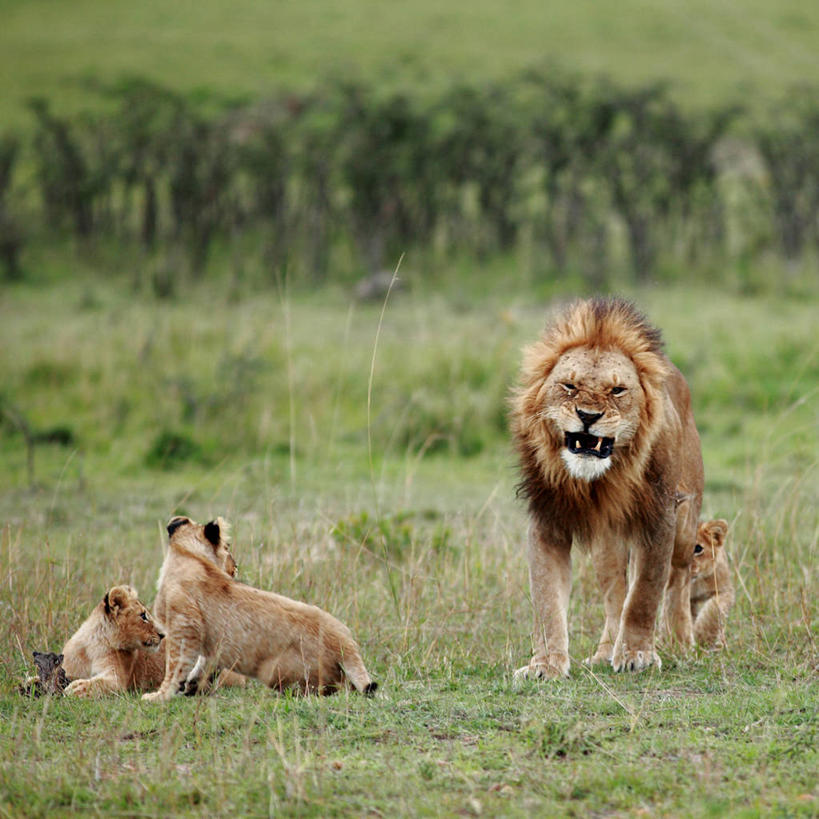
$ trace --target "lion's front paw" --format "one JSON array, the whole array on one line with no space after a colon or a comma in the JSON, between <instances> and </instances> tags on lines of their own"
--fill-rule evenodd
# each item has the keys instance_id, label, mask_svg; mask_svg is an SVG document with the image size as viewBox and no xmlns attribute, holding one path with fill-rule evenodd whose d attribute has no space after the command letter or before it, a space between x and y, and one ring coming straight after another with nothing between
<instances>
[{"instance_id":1,"label":"lion's front paw","mask_svg":"<svg viewBox=\"0 0 819 819\"><path fill-rule=\"evenodd\" d=\"M80 698L93 698L97 693L97 688L90 679L80 679L72 681L63 692L65 696L72 696Z\"/></svg>"},{"instance_id":2,"label":"lion's front paw","mask_svg":"<svg viewBox=\"0 0 819 819\"><path fill-rule=\"evenodd\" d=\"M583 660L584 665L589 666L607 664L611 664L613 653L612 643L600 644L594 654L588 657Z\"/></svg>"},{"instance_id":3,"label":"lion's front paw","mask_svg":"<svg viewBox=\"0 0 819 819\"><path fill-rule=\"evenodd\" d=\"M156 691L143 694L141 700L149 702L164 702L170 699L170 696L166 695L161 689Z\"/></svg>"},{"instance_id":4,"label":"lion's front paw","mask_svg":"<svg viewBox=\"0 0 819 819\"><path fill-rule=\"evenodd\" d=\"M569 676L569 657L563 654L553 654L546 660L533 657L529 664L516 670L513 676L513 683L518 685L527 680L550 680Z\"/></svg>"},{"instance_id":5,"label":"lion's front paw","mask_svg":"<svg viewBox=\"0 0 819 819\"><path fill-rule=\"evenodd\" d=\"M621 646L616 646L612 660L612 666L615 672L630 671L639 672L653 665L659 670L661 669L661 661L659 655L655 652L653 648L642 649L632 648Z\"/></svg>"}]
</instances>

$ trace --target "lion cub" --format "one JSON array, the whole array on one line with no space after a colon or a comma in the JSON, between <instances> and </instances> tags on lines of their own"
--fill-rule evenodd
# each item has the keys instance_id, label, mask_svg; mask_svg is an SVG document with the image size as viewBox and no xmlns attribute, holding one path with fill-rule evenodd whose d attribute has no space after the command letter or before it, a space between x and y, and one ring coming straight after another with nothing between
<instances>
[{"instance_id":1,"label":"lion cub","mask_svg":"<svg viewBox=\"0 0 819 819\"><path fill-rule=\"evenodd\" d=\"M166 628L166 674L159 691L143 695L146 700L166 701L187 685L194 684L204 664L197 659L205 656L208 665L228 669L253 677L278 690L294 689L303 692L331 693L349 682L358 691L370 695L378 686L371 679L348 627L319 608L237 582L205 556L219 551L225 542L225 523L220 517L202 526L185 517L173 517L168 524L169 548L160 573L159 589L155 611Z\"/></svg>"},{"instance_id":2,"label":"lion cub","mask_svg":"<svg viewBox=\"0 0 819 819\"><path fill-rule=\"evenodd\" d=\"M148 610L138 598L136 591L131 586L113 586L62 649L64 673L73 681L64 690L66 696L93 697L124 690L152 688L162 676L164 657L159 651L164 635Z\"/></svg>"},{"instance_id":3,"label":"lion cub","mask_svg":"<svg viewBox=\"0 0 819 819\"><path fill-rule=\"evenodd\" d=\"M725 645L725 624L728 612L735 600L730 571L724 547L728 529L728 523L722 519L699 522L691 572L691 584L690 599L695 638L700 645Z\"/></svg>"}]
</instances>

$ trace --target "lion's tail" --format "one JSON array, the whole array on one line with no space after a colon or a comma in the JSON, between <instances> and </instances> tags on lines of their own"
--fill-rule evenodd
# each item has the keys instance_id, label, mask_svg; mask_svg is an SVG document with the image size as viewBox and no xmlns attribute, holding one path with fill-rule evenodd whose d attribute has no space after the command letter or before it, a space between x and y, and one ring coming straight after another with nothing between
<instances>
[{"instance_id":1,"label":"lion's tail","mask_svg":"<svg viewBox=\"0 0 819 819\"><path fill-rule=\"evenodd\" d=\"M368 696L373 696L379 684L372 680L365 666L357 645L351 641L346 645L340 665L346 677L356 690Z\"/></svg>"}]
</instances>

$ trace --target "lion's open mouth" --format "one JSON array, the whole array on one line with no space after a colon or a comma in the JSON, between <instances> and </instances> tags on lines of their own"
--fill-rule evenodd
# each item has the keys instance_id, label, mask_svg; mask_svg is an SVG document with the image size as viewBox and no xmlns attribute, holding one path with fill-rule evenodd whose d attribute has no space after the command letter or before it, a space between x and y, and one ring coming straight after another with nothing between
<instances>
[{"instance_id":1,"label":"lion's open mouth","mask_svg":"<svg viewBox=\"0 0 819 819\"><path fill-rule=\"evenodd\" d=\"M565 435L565 444L568 450L574 454L581 455L588 455L603 459L610 457L613 451L614 439L612 438L595 436L587 433L579 433L567 432Z\"/></svg>"}]
</instances>

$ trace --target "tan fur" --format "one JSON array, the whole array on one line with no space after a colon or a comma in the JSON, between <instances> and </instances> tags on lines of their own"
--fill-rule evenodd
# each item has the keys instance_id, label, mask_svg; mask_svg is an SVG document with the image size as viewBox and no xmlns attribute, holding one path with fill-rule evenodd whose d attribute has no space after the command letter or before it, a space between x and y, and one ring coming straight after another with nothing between
<instances>
[{"instance_id":1,"label":"tan fur","mask_svg":"<svg viewBox=\"0 0 819 819\"><path fill-rule=\"evenodd\" d=\"M74 635L67 642L62 650L64 671L72 681L64 691L66 696L93 697L120 691L155 687L163 676L164 658L158 651L163 635L147 608L140 602L134 589L128 586L116 586L111 588Z\"/></svg>"},{"instance_id":2,"label":"tan fur","mask_svg":"<svg viewBox=\"0 0 819 819\"><path fill-rule=\"evenodd\" d=\"M571 548L575 542L590 552L603 596L606 621L592 662L611 662L615 670L639 670L661 662L654 648L654 628L658 607L665 592L666 626L685 646L693 643L689 598L689 570L704 481L700 447L685 379L663 353L661 335L630 303L617 299L579 301L558 317L535 344L525 350L519 385L512 403L512 429L523 469L520 493L528 499L530 518L529 551L530 581L534 611L534 653L529 665L516 671L516 678L564 676L569 670L567 610L571 581Z\"/></svg>"},{"instance_id":3,"label":"tan fur","mask_svg":"<svg viewBox=\"0 0 819 819\"><path fill-rule=\"evenodd\" d=\"M722 646L726 645L725 634L725 625L728 613L735 599L731 575L724 546L729 526L723 519L700 522L698 529L691 571L691 590L690 595L691 613L694 620L694 633L697 643L704 646Z\"/></svg>"},{"instance_id":4,"label":"tan fur","mask_svg":"<svg viewBox=\"0 0 819 819\"><path fill-rule=\"evenodd\" d=\"M203 556L209 548L219 547L224 520L218 519L202 526L185 517L175 517L168 523L169 547L162 569L157 613L167 629L167 660L165 677L159 691L143 696L147 700L166 701L189 681L201 654L211 665L230 669L255 678L278 690L331 693L349 681L359 692L370 693L375 687L362 661L358 647L346 626L323 610L274 593L260 590L235 581Z\"/></svg>"},{"instance_id":5,"label":"tan fur","mask_svg":"<svg viewBox=\"0 0 819 819\"><path fill-rule=\"evenodd\" d=\"M247 678L228 669L220 670L208 664L205 657L199 657L182 691L187 695L207 692L210 688L210 681L214 679L216 687L231 686L244 687L247 683ZM193 545L196 554L214 564L231 577L234 577L237 571L237 564L230 549L229 528L228 524L220 518L219 522L223 525L217 543L213 544L205 539L201 542ZM165 616L159 612L166 611L163 590L164 562L157 583L157 596L154 603L154 614L161 624ZM152 688L158 687L164 678L165 670L165 643L162 645L162 667L158 678Z\"/></svg>"}]
</instances>

